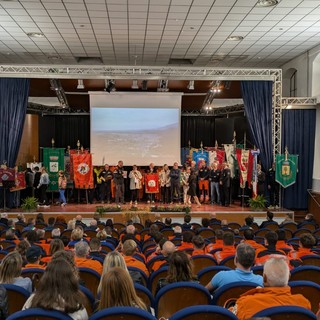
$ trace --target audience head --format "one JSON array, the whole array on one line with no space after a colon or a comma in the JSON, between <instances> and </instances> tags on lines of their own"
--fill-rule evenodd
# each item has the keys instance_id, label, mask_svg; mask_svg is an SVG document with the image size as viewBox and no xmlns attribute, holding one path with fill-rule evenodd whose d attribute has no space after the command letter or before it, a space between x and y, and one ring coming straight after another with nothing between
<instances>
[{"instance_id":1,"label":"audience head","mask_svg":"<svg viewBox=\"0 0 320 320\"><path fill-rule=\"evenodd\" d=\"M210 212L209 217L211 219L216 219L216 213L214 212Z\"/></svg>"},{"instance_id":2,"label":"audience head","mask_svg":"<svg viewBox=\"0 0 320 320\"><path fill-rule=\"evenodd\" d=\"M98 308L100 310L107 308L124 306L133 307L138 307L146 310L146 307L142 300L138 297L135 291L132 279L127 271L118 267L110 269L107 273L102 276L101 283L101 295L100 302Z\"/></svg>"},{"instance_id":3,"label":"audience head","mask_svg":"<svg viewBox=\"0 0 320 320\"><path fill-rule=\"evenodd\" d=\"M156 233L159 232L159 229L157 224L154 223L150 225L150 229L149 232L152 236Z\"/></svg>"},{"instance_id":4,"label":"audience head","mask_svg":"<svg viewBox=\"0 0 320 320\"><path fill-rule=\"evenodd\" d=\"M17 216L18 223L19 222L25 222L25 217L23 213L19 213Z\"/></svg>"},{"instance_id":5,"label":"audience head","mask_svg":"<svg viewBox=\"0 0 320 320\"><path fill-rule=\"evenodd\" d=\"M17 245L15 249L21 256L21 257L25 258L27 250L31 245L30 244L27 240L23 240L21 241L20 241Z\"/></svg>"},{"instance_id":6,"label":"audience head","mask_svg":"<svg viewBox=\"0 0 320 320\"><path fill-rule=\"evenodd\" d=\"M128 225L126 228L126 233L129 234L133 234L134 236L135 232L135 228L134 225Z\"/></svg>"},{"instance_id":7,"label":"audience head","mask_svg":"<svg viewBox=\"0 0 320 320\"><path fill-rule=\"evenodd\" d=\"M80 241L75 244L75 255L80 258L86 258L86 257L89 253L90 249L88 243L84 241Z\"/></svg>"},{"instance_id":8,"label":"audience head","mask_svg":"<svg viewBox=\"0 0 320 320\"><path fill-rule=\"evenodd\" d=\"M135 241L133 240L127 240L123 243L122 250L124 255L127 256L132 256L136 253L137 245Z\"/></svg>"},{"instance_id":9,"label":"audience head","mask_svg":"<svg viewBox=\"0 0 320 320\"><path fill-rule=\"evenodd\" d=\"M156 213L154 214L155 220L156 221L161 221L161 217L160 213Z\"/></svg>"},{"instance_id":10,"label":"audience head","mask_svg":"<svg viewBox=\"0 0 320 320\"><path fill-rule=\"evenodd\" d=\"M176 246L170 241L165 241L162 248L162 253L164 257L165 255L165 257L169 256L174 252L176 251Z\"/></svg>"},{"instance_id":11,"label":"audience head","mask_svg":"<svg viewBox=\"0 0 320 320\"><path fill-rule=\"evenodd\" d=\"M272 231L271 231L267 233L266 232L265 239L265 245L268 246L274 246L276 245L278 240L278 236L276 232Z\"/></svg>"},{"instance_id":12,"label":"audience head","mask_svg":"<svg viewBox=\"0 0 320 320\"><path fill-rule=\"evenodd\" d=\"M246 240L254 240L255 235L253 230L251 229L245 229L243 235Z\"/></svg>"},{"instance_id":13,"label":"audience head","mask_svg":"<svg viewBox=\"0 0 320 320\"><path fill-rule=\"evenodd\" d=\"M56 228L52 230L51 233L53 239L55 238L59 238L61 235L61 230L58 228Z\"/></svg>"},{"instance_id":14,"label":"audience head","mask_svg":"<svg viewBox=\"0 0 320 320\"><path fill-rule=\"evenodd\" d=\"M45 238L45 230L43 229L37 229L36 231L38 239L39 240L43 239L42 240Z\"/></svg>"},{"instance_id":15,"label":"audience head","mask_svg":"<svg viewBox=\"0 0 320 320\"><path fill-rule=\"evenodd\" d=\"M27 219L27 224L30 225L35 225L36 221L34 220L36 219L31 217Z\"/></svg>"},{"instance_id":16,"label":"audience head","mask_svg":"<svg viewBox=\"0 0 320 320\"><path fill-rule=\"evenodd\" d=\"M29 242L30 244L34 244L33 243L38 241L38 236L36 231L35 230L31 230L27 233L26 238Z\"/></svg>"},{"instance_id":17,"label":"audience head","mask_svg":"<svg viewBox=\"0 0 320 320\"><path fill-rule=\"evenodd\" d=\"M190 223L191 219L191 215L190 214L186 214L184 217L184 223Z\"/></svg>"},{"instance_id":18,"label":"audience head","mask_svg":"<svg viewBox=\"0 0 320 320\"><path fill-rule=\"evenodd\" d=\"M171 218L165 218L165 225L167 226L171 226L172 220Z\"/></svg>"},{"instance_id":19,"label":"audience head","mask_svg":"<svg viewBox=\"0 0 320 320\"><path fill-rule=\"evenodd\" d=\"M36 223L44 223L45 222L44 218L43 213L38 213L36 217Z\"/></svg>"},{"instance_id":20,"label":"audience head","mask_svg":"<svg viewBox=\"0 0 320 320\"><path fill-rule=\"evenodd\" d=\"M150 228L153 223L151 220L152 219L146 219L145 222L145 228Z\"/></svg>"},{"instance_id":21,"label":"audience head","mask_svg":"<svg viewBox=\"0 0 320 320\"><path fill-rule=\"evenodd\" d=\"M74 256L75 258L74 252L69 250L59 250L61 251L57 251L53 254L52 259L51 261L59 259L63 259L69 263L73 270L74 275L78 278L79 278L79 273L77 265L76 267Z\"/></svg>"},{"instance_id":22,"label":"audience head","mask_svg":"<svg viewBox=\"0 0 320 320\"><path fill-rule=\"evenodd\" d=\"M74 229L71 233L71 240L76 241L78 241L82 239L84 235L84 233L82 229L83 228L76 227L76 229Z\"/></svg>"},{"instance_id":23,"label":"audience head","mask_svg":"<svg viewBox=\"0 0 320 320\"><path fill-rule=\"evenodd\" d=\"M96 237L93 238L92 237L89 243L90 251L92 252L96 252L101 250L101 244L100 240Z\"/></svg>"},{"instance_id":24,"label":"audience head","mask_svg":"<svg viewBox=\"0 0 320 320\"><path fill-rule=\"evenodd\" d=\"M301 247L310 249L314 246L316 245L317 241L315 237L312 234L308 233L304 233L302 234L301 234L299 242Z\"/></svg>"},{"instance_id":25,"label":"audience head","mask_svg":"<svg viewBox=\"0 0 320 320\"><path fill-rule=\"evenodd\" d=\"M174 229L173 228L175 234L181 234L182 232L182 228L179 226L175 226Z\"/></svg>"},{"instance_id":26,"label":"audience head","mask_svg":"<svg viewBox=\"0 0 320 320\"><path fill-rule=\"evenodd\" d=\"M233 246L234 244L235 239L234 238L234 234L231 232L225 232L223 235L223 242L225 246Z\"/></svg>"},{"instance_id":27,"label":"audience head","mask_svg":"<svg viewBox=\"0 0 320 320\"><path fill-rule=\"evenodd\" d=\"M100 214L96 212L96 213L93 214L93 219L97 221L98 223L100 220Z\"/></svg>"},{"instance_id":28,"label":"audience head","mask_svg":"<svg viewBox=\"0 0 320 320\"><path fill-rule=\"evenodd\" d=\"M5 284L11 284L14 282L15 278L19 277L21 274L22 267L22 263L23 263L21 255L17 251L13 251L6 255L2 260L0 266L0 283Z\"/></svg>"},{"instance_id":29,"label":"audience head","mask_svg":"<svg viewBox=\"0 0 320 320\"><path fill-rule=\"evenodd\" d=\"M254 218L250 215L251 216L247 216L245 219L245 224L250 227L250 225L251 227L254 221Z\"/></svg>"},{"instance_id":30,"label":"audience head","mask_svg":"<svg viewBox=\"0 0 320 320\"><path fill-rule=\"evenodd\" d=\"M62 215L58 215L56 218L56 223L59 223L66 224L66 220L64 216Z\"/></svg>"},{"instance_id":31,"label":"audience head","mask_svg":"<svg viewBox=\"0 0 320 320\"><path fill-rule=\"evenodd\" d=\"M48 224L49 226L53 226L55 223L55 217L49 217L48 220Z\"/></svg>"},{"instance_id":32,"label":"audience head","mask_svg":"<svg viewBox=\"0 0 320 320\"><path fill-rule=\"evenodd\" d=\"M208 228L210 224L210 220L207 218L202 218L202 219L201 223L204 228Z\"/></svg>"},{"instance_id":33,"label":"audience head","mask_svg":"<svg viewBox=\"0 0 320 320\"><path fill-rule=\"evenodd\" d=\"M228 226L228 221L225 219L224 218L221 222L221 227L223 228L227 228Z\"/></svg>"},{"instance_id":34,"label":"audience head","mask_svg":"<svg viewBox=\"0 0 320 320\"><path fill-rule=\"evenodd\" d=\"M70 230L74 230L76 226L76 223L74 219L70 220L69 220L67 224L67 229Z\"/></svg>"},{"instance_id":35,"label":"audience head","mask_svg":"<svg viewBox=\"0 0 320 320\"><path fill-rule=\"evenodd\" d=\"M215 236L217 240L221 240L223 239L224 231L222 229L219 229L215 230Z\"/></svg>"},{"instance_id":36,"label":"audience head","mask_svg":"<svg viewBox=\"0 0 320 320\"><path fill-rule=\"evenodd\" d=\"M192 242L193 234L192 232L188 231L187 231L183 233L182 236L182 241L187 243L191 243Z\"/></svg>"},{"instance_id":37,"label":"audience head","mask_svg":"<svg viewBox=\"0 0 320 320\"><path fill-rule=\"evenodd\" d=\"M193 236L192 240L193 246L194 244L195 249L204 249L205 247L205 242L202 236L198 235L194 236Z\"/></svg>"},{"instance_id":38,"label":"audience head","mask_svg":"<svg viewBox=\"0 0 320 320\"><path fill-rule=\"evenodd\" d=\"M82 216L81 215L77 215L75 219L76 219L77 222L82 221Z\"/></svg>"},{"instance_id":39,"label":"audience head","mask_svg":"<svg viewBox=\"0 0 320 320\"><path fill-rule=\"evenodd\" d=\"M110 226L106 226L105 229L104 229L107 235L107 236L112 237L112 230L113 230Z\"/></svg>"},{"instance_id":40,"label":"audience head","mask_svg":"<svg viewBox=\"0 0 320 320\"><path fill-rule=\"evenodd\" d=\"M32 246L28 248L26 252L26 258L29 263L33 264L39 261L40 261L42 252L40 247L38 246Z\"/></svg>"},{"instance_id":41,"label":"audience head","mask_svg":"<svg viewBox=\"0 0 320 320\"><path fill-rule=\"evenodd\" d=\"M14 240L15 238L15 234L13 230L11 229L7 229L5 233L5 239L8 240Z\"/></svg>"},{"instance_id":42,"label":"audience head","mask_svg":"<svg viewBox=\"0 0 320 320\"><path fill-rule=\"evenodd\" d=\"M189 281L193 280L193 276L192 267L191 261L189 257L185 252L181 251L175 251L170 255L169 262L168 274L166 279L170 283L184 281Z\"/></svg>"},{"instance_id":43,"label":"audience head","mask_svg":"<svg viewBox=\"0 0 320 320\"><path fill-rule=\"evenodd\" d=\"M267 220L272 221L274 216L273 212L271 211L267 211Z\"/></svg>"},{"instance_id":44,"label":"audience head","mask_svg":"<svg viewBox=\"0 0 320 320\"><path fill-rule=\"evenodd\" d=\"M314 218L313 214L309 213L307 215L306 213L305 220L312 221L314 220Z\"/></svg>"},{"instance_id":45,"label":"audience head","mask_svg":"<svg viewBox=\"0 0 320 320\"><path fill-rule=\"evenodd\" d=\"M289 278L290 276L290 272L287 260L288 259L284 256L278 255L274 255L274 257L272 257L265 262L263 272L264 282L265 286L270 287L284 287L288 285Z\"/></svg>"},{"instance_id":46,"label":"audience head","mask_svg":"<svg viewBox=\"0 0 320 320\"><path fill-rule=\"evenodd\" d=\"M107 234L106 230L99 230L96 235L96 239L97 238L101 241L105 240L106 238L107 240Z\"/></svg>"},{"instance_id":47,"label":"audience head","mask_svg":"<svg viewBox=\"0 0 320 320\"><path fill-rule=\"evenodd\" d=\"M97 220L93 219L90 221L90 226L97 228Z\"/></svg>"},{"instance_id":48,"label":"audience head","mask_svg":"<svg viewBox=\"0 0 320 320\"><path fill-rule=\"evenodd\" d=\"M106 224L106 228L107 226L112 228L110 229L113 229L113 223L112 219L107 219Z\"/></svg>"},{"instance_id":49,"label":"audience head","mask_svg":"<svg viewBox=\"0 0 320 320\"><path fill-rule=\"evenodd\" d=\"M254 264L255 260L255 249L251 246L250 245L245 243L242 243L238 245L236 249L235 260L235 265L240 264L243 268L247 270L251 268Z\"/></svg>"},{"instance_id":50,"label":"audience head","mask_svg":"<svg viewBox=\"0 0 320 320\"><path fill-rule=\"evenodd\" d=\"M64 245L62 241L63 240L57 239L53 239L52 241L51 239L50 246L49 254L52 255L55 253L55 252L64 250Z\"/></svg>"},{"instance_id":51,"label":"audience head","mask_svg":"<svg viewBox=\"0 0 320 320\"><path fill-rule=\"evenodd\" d=\"M281 229L278 229L275 231L278 237L278 241L279 240L283 241L286 240L286 235L285 230Z\"/></svg>"}]
</instances>

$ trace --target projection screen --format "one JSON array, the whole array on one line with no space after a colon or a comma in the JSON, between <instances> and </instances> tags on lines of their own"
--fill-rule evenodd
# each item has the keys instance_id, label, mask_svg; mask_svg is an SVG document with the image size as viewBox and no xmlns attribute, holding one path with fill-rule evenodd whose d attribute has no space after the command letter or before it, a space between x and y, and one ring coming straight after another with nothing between
<instances>
[{"instance_id":1,"label":"projection screen","mask_svg":"<svg viewBox=\"0 0 320 320\"><path fill-rule=\"evenodd\" d=\"M100 92L89 92L90 96L91 140L91 151L93 155L93 165L102 165L106 163L110 165L115 165L119 160L123 161L125 166L135 164L139 166L144 166L148 165L152 162L159 166L165 163L172 165L176 160L180 165L180 129L181 107L181 93L168 93L114 92L110 93Z\"/></svg>"}]
</instances>

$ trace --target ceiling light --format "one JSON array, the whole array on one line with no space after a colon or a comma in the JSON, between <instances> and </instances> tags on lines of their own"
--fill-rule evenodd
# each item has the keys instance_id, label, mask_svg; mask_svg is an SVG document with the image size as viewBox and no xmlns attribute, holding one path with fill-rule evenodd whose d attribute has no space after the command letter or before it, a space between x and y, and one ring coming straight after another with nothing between
<instances>
[{"instance_id":1,"label":"ceiling light","mask_svg":"<svg viewBox=\"0 0 320 320\"><path fill-rule=\"evenodd\" d=\"M131 89L135 90L139 89L138 82L137 80L133 80L132 84Z\"/></svg>"},{"instance_id":2,"label":"ceiling light","mask_svg":"<svg viewBox=\"0 0 320 320\"><path fill-rule=\"evenodd\" d=\"M27 33L27 36L35 38L41 38L45 37L43 33L37 32L31 32Z\"/></svg>"},{"instance_id":3,"label":"ceiling light","mask_svg":"<svg viewBox=\"0 0 320 320\"><path fill-rule=\"evenodd\" d=\"M275 6L280 2L277 0L259 0L256 5L258 7L268 7Z\"/></svg>"},{"instance_id":4,"label":"ceiling light","mask_svg":"<svg viewBox=\"0 0 320 320\"><path fill-rule=\"evenodd\" d=\"M187 85L188 90L194 90L194 80L190 80L188 86Z\"/></svg>"},{"instance_id":5,"label":"ceiling light","mask_svg":"<svg viewBox=\"0 0 320 320\"><path fill-rule=\"evenodd\" d=\"M141 87L141 88L143 91L147 91L147 88L148 80L142 80Z\"/></svg>"},{"instance_id":6,"label":"ceiling light","mask_svg":"<svg viewBox=\"0 0 320 320\"><path fill-rule=\"evenodd\" d=\"M108 92L109 93L113 92L111 91L116 91L115 85L115 81L111 79L109 80L105 79L105 87L104 91Z\"/></svg>"},{"instance_id":7,"label":"ceiling light","mask_svg":"<svg viewBox=\"0 0 320 320\"><path fill-rule=\"evenodd\" d=\"M81 89L85 89L85 87L83 81L84 80L79 79L78 82L77 88L78 90Z\"/></svg>"},{"instance_id":8,"label":"ceiling light","mask_svg":"<svg viewBox=\"0 0 320 320\"><path fill-rule=\"evenodd\" d=\"M159 92L167 92L169 91L168 84L168 80L159 80L159 84L157 90Z\"/></svg>"},{"instance_id":9,"label":"ceiling light","mask_svg":"<svg viewBox=\"0 0 320 320\"><path fill-rule=\"evenodd\" d=\"M292 104L288 104L286 108L287 109L292 109Z\"/></svg>"},{"instance_id":10,"label":"ceiling light","mask_svg":"<svg viewBox=\"0 0 320 320\"><path fill-rule=\"evenodd\" d=\"M229 41L240 41L244 39L244 37L242 36L230 36L226 39Z\"/></svg>"}]
</instances>

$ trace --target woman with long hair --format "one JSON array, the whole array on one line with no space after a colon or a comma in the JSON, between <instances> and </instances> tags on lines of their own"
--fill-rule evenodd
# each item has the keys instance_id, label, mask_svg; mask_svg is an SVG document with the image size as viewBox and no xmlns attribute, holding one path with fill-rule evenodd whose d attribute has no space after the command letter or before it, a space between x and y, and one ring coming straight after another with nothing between
<instances>
[{"instance_id":1,"label":"woman with long hair","mask_svg":"<svg viewBox=\"0 0 320 320\"><path fill-rule=\"evenodd\" d=\"M166 278L159 279L156 291L157 292L163 287L168 284L178 282L188 282L197 281L196 277L193 275L192 264L189 256L185 252L181 251L175 251L170 255L168 273Z\"/></svg>"},{"instance_id":2,"label":"woman with long hair","mask_svg":"<svg viewBox=\"0 0 320 320\"><path fill-rule=\"evenodd\" d=\"M21 256L18 251L14 251L6 255L1 262L0 267L0 284L11 284L19 286L25 289L32 294L32 283L30 278L25 278L21 277L21 273L23 261Z\"/></svg>"},{"instance_id":3,"label":"woman with long hair","mask_svg":"<svg viewBox=\"0 0 320 320\"><path fill-rule=\"evenodd\" d=\"M105 274L102 277L101 293L99 305L97 310L100 310L111 307L122 306L135 307L147 310L146 306L142 300L138 297L135 291L132 279L127 271L119 267L116 267L111 269Z\"/></svg>"},{"instance_id":4,"label":"woman with long hair","mask_svg":"<svg viewBox=\"0 0 320 320\"><path fill-rule=\"evenodd\" d=\"M64 251L64 245L62 241L63 240L58 239L54 239L50 241L49 255L47 256L42 258L41 261L47 263L51 261L53 254L59 251Z\"/></svg>"},{"instance_id":5,"label":"woman with long hair","mask_svg":"<svg viewBox=\"0 0 320 320\"><path fill-rule=\"evenodd\" d=\"M23 309L36 308L42 308L48 310L58 310L68 314L71 318L79 320L88 320L88 315L86 310L84 307L84 298L82 293L79 288L78 280L75 275L70 263L63 259L53 259L48 265L44 274L39 281L35 294L31 295L24 305Z\"/></svg>"}]
</instances>

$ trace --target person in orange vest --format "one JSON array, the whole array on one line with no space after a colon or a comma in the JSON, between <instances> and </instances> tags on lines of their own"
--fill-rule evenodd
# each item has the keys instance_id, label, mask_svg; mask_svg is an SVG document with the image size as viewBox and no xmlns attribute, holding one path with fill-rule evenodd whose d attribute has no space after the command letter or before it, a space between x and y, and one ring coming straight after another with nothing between
<instances>
[{"instance_id":1,"label":"person in orange vest","mask_svg":"<svg viewBox=\"0 0 320 320\"><path fill-rule=\"evenodd\" d=\"M222 229L218 229L216 230L215 231L215 243L211 243L206 246L206 252L209 253L214 250L217 249L222 249L224 245L223 242L223 237L224 231Z\"/></svg>"},{"instance_id":2,"label":"person in orange vest","mask_svg":"<svg viewBox=\"0 0 320 320\"><path fill-rule=\"evenodd\" d=\"M248 244L256 250L260 250L260 251L265 249L265 248L262 244L258 243L254 240L254 231L251 229L246 229L243 234L244 238L245 239L241 241L244 243L246 243Z\"/></svg>"},{"instance_id":3,"label":"person in orange vest","mask_svg":"<svg viewBox=\"0 0 320 320\"><path fill-rule=\"evenodd\" d=\"M98 272L101 276L102 272L102 267L101 263L95 260L88 258L90 250L88 243L84 241L79 241L75 246L75 263L79 269L79 267L89 268Z\"/></svg>"},{"instance_id":4,"label":"person in orange vest","mask_svg":"<svg viewBox=\"0 0 320 320\"><path fill-rule=\"evenodd\" d=\"M198 235L194 236L193 235L192 241L193 247L194 249L192 253L192 256L203 255L205 255L206 254L205 249L205 242L202 236Z\"/></svg>"},{"instance_id":5,"label":"person in orange vest","mask_svg":"<svg viewBox=\"0 0 320 320\"><path fill-rule=\"evenodd\" d=\"M27 262L29 262L25 265L24 269L31 268L35 268L44 269L47 267L43 264L40 264L41 258L41 254L42 252L40 247L38 246L33 245L27 249L26 256Z\"/></svg>"},{"instance_id":6,"label":"person in orange vest","mask_svg":"<svg viewBox=\"0 0 320 320\"><path fill-rule=\"evenodd\" d=\"M299 246L298 250L290 252L289 257L289 258L294 259L299 259L304 256L307 255L318 255L310 250L316 245L317 241L315 237L312 234L308 233L304 233L300 235Z\"/></svg>"},{"instance_id":7,"label":"person in orange vest","mask_svg":"<svg viewBox=\"0 0 320 320\"><path fill-rule=\"evenodd\" d=\"M224 259L228 257L233 256L235 255L236 251L234 244L235 239L234 238L234 234L231 232L224 232L223 237L223 246L221 251L217 251L214 255L214 257L217 261L219 263Z\"/></svg>"},{"instance_id":8,"label":"person in orange vest","mask_svg":"<svg viewBox=\"0 0 320 320\"><path fill-rule=\"evenodd\" d=\"M185 231L182 235L182 240L181 245L177 247L178 252L179 251L182 251L188 249L193 249L193 242L192 244L193 233L189 231Z\"/></svg>"}]
</instances>

